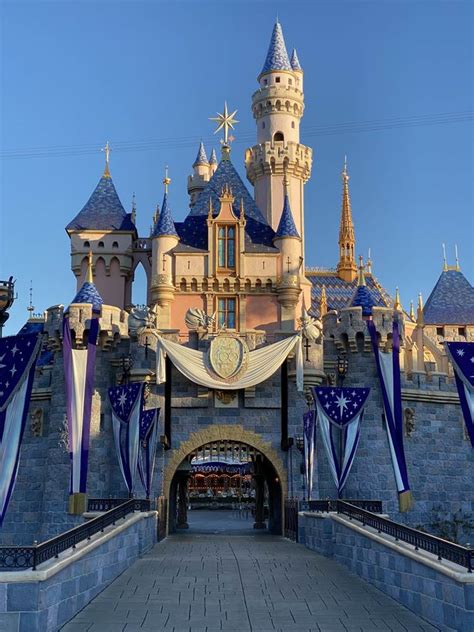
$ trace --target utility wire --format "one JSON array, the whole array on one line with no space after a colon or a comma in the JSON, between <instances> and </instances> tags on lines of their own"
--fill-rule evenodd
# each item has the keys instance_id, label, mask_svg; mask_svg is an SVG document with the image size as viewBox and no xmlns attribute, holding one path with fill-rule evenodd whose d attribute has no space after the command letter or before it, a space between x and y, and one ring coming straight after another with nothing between
<instances>
[{"instance_id":1,"label":"utility wire","mask_svg":"<svg viewBox=\"0 0 474 632\"><path fill-rule=\"evenodd\" d=\"M375 132L397 129L465 122L472 121L474 117L474 110L464 110L464 111L416 115L384 119L374 119L366 121L353 121L329 124L304 126L303 133L305 138L309 138L321 136ZM46 157L48 158L89 155L97 153L99 149L99 143L73 145L58 145L11 149L0 152L0 159L4 160ZM129 152L187 148L194 147L202 140L207 144L216 143L216 136L208 136L204 138L199 136L184 136L153 139L146 139L131 141L116 141L113 145L114 152ZM252 144L255 138L255 131L242 131L234 142L235 145Z\"/></svg>"}]
</instances>

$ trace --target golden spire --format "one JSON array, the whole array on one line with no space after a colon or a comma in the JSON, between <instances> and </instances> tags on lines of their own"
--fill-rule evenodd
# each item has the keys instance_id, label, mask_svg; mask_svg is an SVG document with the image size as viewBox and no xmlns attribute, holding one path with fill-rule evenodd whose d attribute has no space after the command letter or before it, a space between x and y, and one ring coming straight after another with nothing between
<instances>
[{"instance_id":1,"label":"golden spire","mask_svg":"<svg viewBox=\"0 0 474 632\"><path fill-rule=\"evenodd\" d=\"M86 277L86 282L91 283L93 283L93 259L92 250L89 250L88 257L88 267Z\"/></svg>"},{"instance_id":2,"label":"golden spire","mask_svg":"<svg viewBox=\"0 0 474 632\"><path fill-rule=\"evenodd\" d=\"M346 281L351 282L357 277L357 268L354 257L355 241L355 236L352 218L349 190L349 176L347 170L347 157L344 158L344 167L342 173L343 188L341 218L339 236L339 261L337 266L337 270L339 277Z\"/></svg>"},{"instance_id":3,"label":"golden spire","mask_svg":"<svg viewBox=\"0 0 474 632\"><path fill-rule=\"evenodd\" d=\"M109 162L111 147L110 149L109 141L107 141L105 147L100 150L105 153L105 166L104 170L103 177L107 177L110 178Z\"/></svg>"},{"instance_id":4,"label":"golden spire","mask_svg":"<svg viewBox=\"0 0 474 632\"><path fill-rule=\"evenodd\" d=\"M243 197L241 197L240 202L240 220L243 220L245 217L245 213Z\"/></svg>"},{"instance_id":5,"label":"golden spire","mask_svg":"<svg viewBox=\"0 0 474 632\"><path fill-rule=\"evenodd\" d=\"M210 196L209 200L208 211L208 219L211 220L213 219L213 208L212 199Z\"/></svg>"},{"instance_id":6,"label":"golden spire","mask_svg":"<svg viewBox=\"0 0 474 632\"><path fill-rule=\"evenodd\" d=\"M218 133L222 129L224 129L224 137L223 141L221 141L224 146L229 147L229 140L234 140L229 137L229 129L234 129L234 125L240 121L235 120L236 109L233 113L229 114L227 104L225 101L224 106L224 113L217 113L217 117L210 117L210 120L217 122L217 127L214 133Z\"/></svg>"},{"instance_id":7,"label":"golden spire","mask_svg":"<svg viewBox=\"0 0 474 632\"><path fill-rule=\"evenodd\" d=\"M394 305L394 310L398 311L402 311L402 306L400 300L399 288L397 287L396 286L396 291Z\"/></svg>"},{"instance_id":8,"label":"golden spire","mask_svg":"<svg viewBox=\"0 0 474 632\"><path fill-rule=\"evenodd\" d=\"M324 284L323 283L322 288L320 302L320 316L322 317L327 313L328 309L327 302L326 289Z\"/></svg>"},{"instance_id":9,"label":"golden spire","mask_svg":"<svg viewBox=\"0 0 474 632\"><path fill-rule=\"evenodd\" d=\"M415 322L415 314L413 301L410 301L410 311L409 315L412 322Z\"/></svg>"},{"instance_id":10,"label":"golden spire","mask_svg":"<svg viewBox=\"0 0 474 632\"><path fill-rule=\"evenodd\" d=\"M447 271L448 269L447 261L446 256L446 252L445 245L443 242L442 246L443 252L443 271Z\"/></svg>"},{"instance_id":11,"label":"golden spire","mask_svg":"<svg viewBox=\"0 0 474 632\"><path fill-rule=\"evenodd\" d=\"M419 293L418 300L417 314L416 321L418 325L422 325L424 324L423 311L423 304L422 297L421 293Z\"/></svg>"},{"instance_id":12,"label":"golden spire","mask_svg":"<svg viewBox=\"0 0 474 632\"><path fill-rule=\"evenodd\" d=\"M365 286L366 284L364 269L363 258L360 254L359 259L359 263L358 282L358 286Z\"/></svg>"},{"instance_id":13,"label":"golden spire","mask_svg":"<svg viewBox=\"0 0 474 632\"><path fill-rule=\"evenodd\" d=\"M166 165L165 168L165 176L162 182L164 182L163 183L165 187L165 194L167 194L169 185L171 182L171 178L169 178L168 171L168 165Z\"/></svg>"}]
</instances>

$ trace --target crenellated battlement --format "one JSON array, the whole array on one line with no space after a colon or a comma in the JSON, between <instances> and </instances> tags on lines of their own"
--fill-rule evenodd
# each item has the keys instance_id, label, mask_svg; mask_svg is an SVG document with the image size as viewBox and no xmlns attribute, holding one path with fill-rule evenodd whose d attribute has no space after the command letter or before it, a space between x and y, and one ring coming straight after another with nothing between
<instances>
[{"instance_id":1,"label":"crenellated battlement","mask_svg":"<svg viewBox=\"0 0 474 632\"><path fill-rule=\"evenodd\" d=\"M264 142L247 149L245 157L245 164L248 178L253 185L259 177L266 175L283 175L285 168L288 175L292 175L306 182L309 178L311 174L312 162L312 149L302 144L291 141L280 141L275 140Z\"/></svg>"}]
</instances>

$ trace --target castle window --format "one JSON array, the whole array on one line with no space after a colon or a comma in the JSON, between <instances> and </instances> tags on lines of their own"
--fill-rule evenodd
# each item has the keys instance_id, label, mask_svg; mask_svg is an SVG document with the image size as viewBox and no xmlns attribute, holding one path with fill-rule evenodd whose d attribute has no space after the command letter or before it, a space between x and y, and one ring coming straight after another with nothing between
<instances>
[{"instance_id":1,"label":"castle window","mask_svg":"<svg viewBox=\"0 0 474 632\"><path fill-rule=\"evenodd\" d=\"M284 141L284 136L282 132L276 132L274 135L274 141Z\"/></svg>"},{"instance_id":2,"label":"castle window","mask_svg":"<svg viewBox=\"0 0 474 632\"><path fill-rule=\"evenodd\" d=\"M295 122L293 120L291 123L291 126L294 130L295 126Z\"/></svg>"},{"instance_id":3,"label":"castle window","mask_svg":"<svg viewBox=\"0 0 474 632\"><path fill-rule=\"evenodd\" d=\"M218 326L221 327L225 326L229 329L236 329L236 298L225 297L227 298L218 298Z\"/></svg>"},{"instance_id":4,"label":"castle window","mask_svg":"<svg viewBox=\"0 0 474 632\"><path fill-rule=\"evenodd\" d=\"M112 245L113 248L118 248L119 246L117 241L114 241Z\"/></svg>"},{"instance_id":5,"label":"castle window","mask_svg":"<svg viewBox=\"0 0 474 632\"><path fill-rule=\"evenodd\" d=\"M235 226L220 226L218 229L218 267L226 269L235 269Z\"/></svg>"},{"instance_id":6,"label":"castle window","mask_svg":"<svg viewBox=\"0 0 474 632\"><path fill-rule=\"evenodd\" d=\"M268 80L266 79L264 79L264 85L267 86L268 84Z\"/></svg>"},{"instance_id":7,"label":"castle window","mask_svg":"<svg viewBox=\"0 0 474 632\"><path fill-rule=\"evenodd\" d=\"M101 241L98 243L98 247L100 248L104 248L104 243L105 242Z\"/></svg>"},{"instance_id":8,"label":"castle window","mask_svg":"<svg viewBox=\"0 0 474 632\"><path fill-rule=\"evenodd\" d=\"M276 77L275 80L276 83L280 83L281 79L280 77Z\"/></svg>"},{"instance_id":9,"label":"castle window","mask_svg":"<svg viewBox=\"0 0 474 632\"><path fill-rule=\"evenodd\" d=\"M461 336L465 337L466 335L466 331L465 327L459 327L458 330L458 335Z\"/></svg>"},{"instance_id":10,"label":"castle window","mask_svg":"<svg viewBox=\"0 0 474 632\"><path fill-rule=\"evenodd\" d=\"M444 327L438 327L437 326L436 331L437 336L440 336L444 337Z\"/></svg>"},{"instance_id":11,"label":"castle window","mask_svg":"<svg viewBox=\"0 0 474 632\"><path fill-rule=\"evenodd\" d=\"M84 244L84 248L90 248L90 243L89 241L85 241Z\"/></svg>"}]
</instances>

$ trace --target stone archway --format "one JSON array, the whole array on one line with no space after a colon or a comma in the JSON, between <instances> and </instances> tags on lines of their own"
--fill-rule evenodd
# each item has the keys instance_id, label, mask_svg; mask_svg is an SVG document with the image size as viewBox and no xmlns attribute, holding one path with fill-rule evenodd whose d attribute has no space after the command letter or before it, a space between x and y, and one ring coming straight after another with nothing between
<instances>
[{"instance_id":1,"label":"stone archway","mask_svg":"<svg viewBox=\"0 0 474 632\"><path fill-rule=\"evenodd\" d=\"M280 456L270 443L265 441L257 433L245 429L240 425L222 425L218 424L190 434L189 438L181 443L178 449L174 451L164 470L163 477L163 493L170 507L172 506L171 499L173 487L172 483L179 468L189 455L204 445L221 441L237 442L246 444L260 453L269 462L277 476L279 488L277 495L279 499L281 524L283 524L284 503L287 487L287 474L286 469Z\"/></svg>"}]
</instances>

